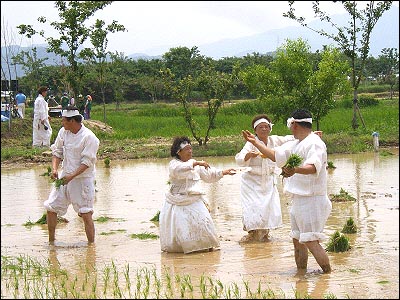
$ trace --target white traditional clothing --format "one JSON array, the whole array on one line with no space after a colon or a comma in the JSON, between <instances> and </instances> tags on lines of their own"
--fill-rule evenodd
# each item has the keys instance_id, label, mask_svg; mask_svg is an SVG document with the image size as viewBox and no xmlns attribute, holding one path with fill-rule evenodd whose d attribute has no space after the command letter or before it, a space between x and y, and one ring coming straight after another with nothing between
<instances>
[{"instance_id":1,"label":"white traditional clothing","mask_svg":"<svg viewBox=\"0 0 400 300\"><path fill-rule=\"evenodd\" d=\"M327 158L326 145L318 135L311 133L306 138L301 141L297 140L287 143L275 149L275 155L277 166L283 166L292 153L300 155L303 159L302 165L313 164L316 169L316 173L306 175L296 173L292 176L284 179L284 192L292 196L292 203L290 212L291 226L291 237L298 239L300 243L311 241L322 241L328 237L322 232L332 208L332 204L327 195Z\"/></svg>"},{"instance_id":2,"label":"white traditional clothing","mask_svg":"<svg viewBox=\"0 0 400 300\"><path fill-rule=\"evenodd\" d=\"M79 131L75 134L63 127L59 131L58 135L53 145L51 145L52 155L62 159L62 169L59 175L60 178L73 173L79 168L81 164L88 166L86 170L71 180L67 185L63 185L58 188L53 187L51 191L48 200L43 203L47 210L55 212L59 215L64 215L67 211L68 206L72 203L74 210L78 213L87 213L93 210L93 206L95 194L95 176L96 170L95 166L97 159L97 153L99 146L99 140L92 131L81 124L82 126Z\"/></svg>"},{"instance_id":3,"label":"white traditional clothing","mask_svg":"<svg viewBox=\"0 0 400 300\"><path fill-rule=\"evenodd\" d=\"M39 94L34 103L34 107L33 130L33 146L35 147L46 146L50 146L50 141L52 133L52 129L48 117L48 110L49 112L48 104L45 100L43 96ZM42 123L43 120L43 125Z\"/></svg>"},{"instance_id":4,"label":"white traditional clothing","mask_svg":"<svg viewBox=\"0 0 400 300\"><path fill-rule=\"evenodd\" d=\"M188 253L196 251L207 250L211 248L217 248L220 246L219 239L216 233L213 221L205 203L206 203L205 194L201 187L201 180L208 183L218 182L223 176L222 171L213 167L208 168L197 166L193 167L194 158L184 162L178 159L172 159L169 164L169 182L170 186L166 194L165 202L160 212L159 221L161 250L168 252L181 252Z\"/></svg>"},{"instance_id":5,"label":"white traditional clothing","mask_svg":"<svg viewBox=\"0 0 400 300\"><path fill-rule=\"evenodd\" d=\"M270 229L274 229L282 225L282 217L279 193L277 189L277 178L280 173L280 170L273 161L267 158L262 158L261 156L253 157L245 161L246 154L252 151L260 151L251 143L247 141L242 150L236 154L235 159L237 164L242 167L251 167L251 170L242 174L240 191L242 207L242 214L243 230L248 231ZM293 135L282 136L272 135L268 137L267 144L268 148L274 149L276 147L294 139ZM256 136L256 140L262 141Z\"/></svg>"}]
</instances>

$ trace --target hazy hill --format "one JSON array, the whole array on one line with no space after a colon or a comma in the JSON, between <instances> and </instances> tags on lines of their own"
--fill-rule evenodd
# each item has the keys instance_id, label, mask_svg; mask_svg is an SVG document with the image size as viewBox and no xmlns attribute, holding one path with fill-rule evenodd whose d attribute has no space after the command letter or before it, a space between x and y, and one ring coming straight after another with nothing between
<instances>
[{"instance_id":1,"label":"hazy hill","mask_svg":"<svg viewBox=\"0 0 400 300\"><path fill-rule=\"evenodd\" d=\"M280 29L272 30L255 35L232 39L226 39L212 43L200 45L167 45L160 47L148 49L148 53L141 53L125 54L127 57L135 60L140 59L148 59L159 58L172 47L184 46L189 47L197 46L201 54L216 59L235 56L240 57L245 56L249 53L257 52L262 54L271 53L284 43L286 39L293 39L302 38L308 42L313 52L322 48L322 46L332 44L332 40L322 37L313 31L301 26L293 26ZM399 7L393 5L390 10L384 13L375 26L371 36L370 51L370 55L377 57L380 55L383 48L399 48ZM50 65L59 64L61 60L52 53L47 53L44 45L36 45L37 48L38 58L48 57L46 64ZM347 16L346 14L332 16L336 23L345 25L347 21ZM14 45L9 47L13 53L17 53L22 50L26 52L30 48L22 48ZM3 61L5 48L1 46L2 58L2 69L7 70ZM19 77L24 75L21 67L17 65L17 73ZM322 26L318 20L309 23L313 28L318 24ZM15 78L15 72L11 69L11 78ZM329 32L330 28L325 26L324 30ZM2 78L5 76L2 71ZM8 70L6 75L8 78Z\"/></svg>"}]
</instances>

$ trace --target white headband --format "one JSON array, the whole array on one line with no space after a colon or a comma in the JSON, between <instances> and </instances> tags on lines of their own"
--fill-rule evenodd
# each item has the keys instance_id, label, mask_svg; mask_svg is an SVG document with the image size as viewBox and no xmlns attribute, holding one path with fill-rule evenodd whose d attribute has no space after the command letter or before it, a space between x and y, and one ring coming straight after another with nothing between
<instances>
[{"instance_id":1,"label":"white headband","mask_svg":"<svg viewBox=\"0 0 400 300\"><path fill-rule=\"evenodd\" d=\"M290 130L290 128L292 124L292 123L297 122L307 122L312 124L312 118L295 119L293 117L287 119L287 126Z\"/></svg>"},{"instance_id":2,"label":"white headband","mask_svg":"<svg viewBox=\"0 0 400 300\"><path fill-rule=\"evenodd\" d=\"M275 124L270 123L267 119L263 118L262 118L260 119L259 119L254 123L253 128L255 129L257 126L258 125L261 123L267 123L270 127L271 131L272 130L272 126Z\"/></svg>"},{"instance_id":3,"label":"white headband","mask_svg":"<svg viewBox=\"0 0 400 300\"><path fill-rule=\"evenodd\" d=\"M179 151L180 151L188 145L189 145L191 144L186 141L182 142L180 145L180 149L176 152L179 153Z\"/></svg>"},{"instance_id":4,"label":"white headband","mask_svg":"<svg viewBox=\"0 0 400 300\"><path fill-rule=\"evenodd\" d=\"M62 117L71 117L75 116L80 115L79 110L68 110L64 109L62 112Z\"/></svg>"}]
</instances>

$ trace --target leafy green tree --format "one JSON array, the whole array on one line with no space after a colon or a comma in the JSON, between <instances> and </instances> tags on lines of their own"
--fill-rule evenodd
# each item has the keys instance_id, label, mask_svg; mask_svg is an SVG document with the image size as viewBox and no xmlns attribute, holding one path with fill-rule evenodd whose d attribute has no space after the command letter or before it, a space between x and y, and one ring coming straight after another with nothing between
<instances>
[{"instance_id":1,"label":"leafy green tree","mask_svg":"<svg viewBox=\"0 0 400 300\"><path fill-rule=\"evenodd\" d=\"M109 53L107 50L108 41L107 37L108 33L113 33L122 31L126 30L124 26L119 24L115 21L105 27L105 21L97 19L94 25L90 28L90 32L89 37L92 44L94 48L86 48L81 51L80 56L85 58L88 62L95 65L97 71L98 77L98 81L101 91L102 100L103 104L103 120L105 124L106 122L105 81L105 73L107 69L107 56Z\"/></svg>"},{"instance_id":2,"label":"leafy green tree","mask_svg":"<svg viewBox=\"0 0 400 300\"><path fill-rule=\"evenodd\" d=\"M48 59L47 58L39 59L37 56L37 48L33 47L30 51L21 51L16 55L12 58L13 64L21 65L23 70L24 70L26 75L24 79L25 87L29 90L29 94L33 100L36 95L39 86L44 82L45 82L42 76L42 70L45 66L44 62Z\"/></svg>"},{"instance_id":3,"label":"leafy green tree","mask_svg":"<svg viewBox=\"0 0 400 300\"><path fill-rule=\"evenodd\" d=\"M399 59L398 50L395 48L385 48L380 52L382 53L379 57L381 72L380 72L383 76L383 82L384 82L390 85L390 97L392 100L393 94L393 89L395 85L399 82L398 74L399 70ZM397 71L397 76L395 75Z\"/></svg>"},{"instance_id":4,"label":"leafy green tree","mask_svg":"<svg viewBox=\"0 0 400 300\"><path fill-rule=\"evenodd\" d=\"M307 108L311 113L319 131L319 122L327 114L334 104L334 96L339 92L344 93L348 84L346 77L349 70L348 62L340 59L342 54L337 49L326 47L319 56L312 55L310 51L310 47L302 38L295 41L287 40L285 44L278 48L275 60L271 63L269 68L263 65L256 65L239 72L239 75L248 87L251 92L258 98L266 102L270 113L274 115L277 119L284 119L290 111L299 108ZM321 58L316 62L312 59Z\"/></svg>"},{"instance_id":5,"label":"leafy green tree","mask_svg":"<svg viewBox=\"0 0 400 300\"><path fill-rule=\"evenodd\" d=\"M379 19L385 11L389 10L393 1L369 1L366 5L365 9L358 9L359 1L340 1L350 18L348 27L341 27L333 22L329 15L320 9L320 1L312 1L315 17L319 18L322 22L327 22L333 29L337 30L337 34L329 33L322 29L317 29L313 28L307 24L305 18L296 16L293 5L295 1L288 1L289 5L289 11L283 14L283 16L295 20L303 26L321 35L333 40L339 45L346 56L350 59L351 65L351 79L353 91L353 112L352 125L353 129L358 128L357 111L365 129L365 124L358 105L358 88L361 80L365 62L368 57L371 32ZM360 65L355 65L358 57Z\"/></svg>"},{"instance_id":6,"label":"leafy green tree","mask_svg":"<svg viewBox=\"0 0 400 300\"><path fill-rule=\"evenodd\" d=\"M91 32L89 27L86 24L89 18L93 16L97 11L112 3L114 1L55 1L55 7L58 9L59 21L53 21L48 23L58 32L57 37L47 36L43 30L39 31L35 30L31 25L22 24L18 26L19 32L29 38L36 34L44 37L49 46L47 50L67 59L69 66L67 74L67 80L70 84L76 96L81 88L81 81L83 74L82 68L78 63L78 59L81 58L79 54L79 50L88 38ZM38 17L39 22L44 24L48 22L45 16Z\"/></svg>"},{"instance_id":7,"label":"leafy green tree","mask_svg":"<svg viewBox=\"0 0 400 300\"><path fill-rule=\"evenodd\" d=\"M211 59L208 59L201 55L200 56L200 52L196 46L195 46L190 49L186 47L180 47L172 48L162 56L166 68L170 69L175 76L175 80L179 80L190 75L195 78L201 70L202 66L207 63L211 63Z\"/></svg>"}]
</instances>

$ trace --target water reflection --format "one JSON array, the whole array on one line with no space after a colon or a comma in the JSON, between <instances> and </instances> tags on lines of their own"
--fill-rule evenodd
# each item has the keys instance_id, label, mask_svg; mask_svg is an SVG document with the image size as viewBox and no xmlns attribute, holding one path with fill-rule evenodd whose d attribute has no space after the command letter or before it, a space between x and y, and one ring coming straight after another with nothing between
<instances>
[{"instance_id":1,"label":"water reflection","mask_svg":"<svg viewBox=\"0 0 400 300\"><path fill-rule=\"evenodd\" d=\"M48 245L47 225L23 226L25 222L38 220L44 212L43 201L47 199L50 187L47 177L39 176L47 170L45 164L27 169L1 169L1 255L13 255L26 254L40 258L48 257L53 267L67 270L83 281L87 280L89 270L94 273L112 261L122 269L128 263L132 269L145 266L156 269L159 274L164 274L168 268L172 274L184 273L193 276L191 281L197 283L202 274L216 277L225 283L248 281L250 287L256 289L259 282L265 287L283 291L287 297L292 297L295 289L314 298L321 298L329 292L339 297L372 298L392 298L398 296L399 288L399 182L398 149L391 149L393 156L382 156L377 153L367 153L352 155L329 155L329 159L337 168L328 172L328 194L338 194L342 188L356 198L357 202L335 202L326 227L326 234L330 235L336 230L341 230L349 217L353 218L358 228L358 232L349 236L352 249L344 253L329 253L333 273L320 275L317 271L319 267L310 255L307 274L297 274L294 261L292 244L289 234L289 200L281 194L283 226L271 232L272 238L268 243L241 244L237 243L245 233L242 228L240 196L240 176L226 176L216 183L204 185L214 221L221 243L221 250L208 253L197 253L189 255L160 252L159 240L140 240L132 238L132 234L145 233L159 234L158 225L150 220L162 206L168 178L168 159L123 161L112 161L109 169L100 160L97 167L95 211L92 218L109 217L109 222L96 222L96 243L91 247L87 245L82 221L70 207L66 214L69 223L57 225L57 240L53 247ZM230 157L206 158L213 166L224 168L235 166L234 159ZM278 188L282 193L282 187L280 182Z\"/></svg>"}]
</instances>

